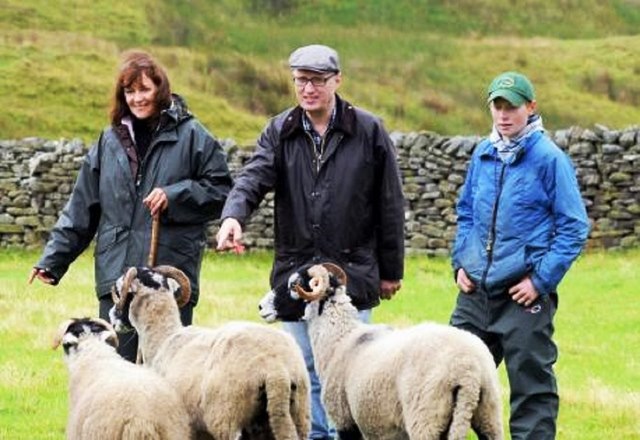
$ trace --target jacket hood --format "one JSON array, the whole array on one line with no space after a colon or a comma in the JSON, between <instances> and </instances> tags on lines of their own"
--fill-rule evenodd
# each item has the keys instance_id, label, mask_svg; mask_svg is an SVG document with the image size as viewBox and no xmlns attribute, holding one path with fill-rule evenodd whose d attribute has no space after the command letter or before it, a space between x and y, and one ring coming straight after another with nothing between
<instances>
[{"instance_id":1,"label":"jacket hood","mask_svg":"<svg viewBox=\"0 0 640 440\"><path fill-rule=\"evenodd\" d=\"M161 112L159 128L161 130L170 125L177 125L194 117L189 108L184 98L177 94L172 94L171 106Z\"/></svg>"}]
</instances>

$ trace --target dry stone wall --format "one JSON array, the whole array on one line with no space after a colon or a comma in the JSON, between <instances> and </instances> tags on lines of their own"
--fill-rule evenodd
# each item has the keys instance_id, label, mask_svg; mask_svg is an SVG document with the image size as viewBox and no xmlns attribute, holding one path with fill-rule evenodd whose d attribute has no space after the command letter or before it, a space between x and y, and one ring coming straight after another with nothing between
<instances>
[{"instance_id":1,"label":"dry stone wall","mask_svg":"<svg viewBox=\"0 0 640 440\"><path fill-rule=\"evenodd\" d=\"M574 162L583 197L592 225L588 247L610 249L640 246L640 127L633 127L616 131L599 125L589 129L574 127L549 133L557 144L568 153ZM77 140L57 140L29 139L0 141L0 247L14 246L32 248L41 247L70 194L76 174L88 146ZM409 133L394 132L391 137L398 149L399 163L402 172L406 202L405 213L406 219L405 238L408 252L430 255L448 255L456 229L455 205L458 192L463 182L470 155L481 138L472 136L442 136L431 132ZM270 193L253 216L245 231L245 242L248 248L270 248L273 243L273 198ZM227 152L230 169L234 175L250 157L252 148L240 148L227 139L223 144ZM209 229L209 240L212 247L218 222L213 222Z\"/></svg>"}]
</instances>

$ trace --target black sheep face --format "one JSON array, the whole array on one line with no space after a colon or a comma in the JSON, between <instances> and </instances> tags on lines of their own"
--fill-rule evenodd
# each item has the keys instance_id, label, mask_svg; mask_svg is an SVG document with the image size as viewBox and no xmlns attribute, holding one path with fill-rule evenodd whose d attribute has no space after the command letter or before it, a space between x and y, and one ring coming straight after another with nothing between
<instances>
[{"instance_id":1,"label":"black sheep face","mask_svg":"<svg viewBox=\"0 0 640 440\"><path fill-rule=\"evenodd\" d=\"M118 340L116 334L106 321L87 318L74 318L66 323L66 328L62 330L63 334L59 341L63 348L65 355L75 352L81 339L89 336L96 337L112 347L116 348L118 344Z\"/></svg>"},{"instance_id":2,"label":"black sheep face","mask_svg":"<svg viewBox=\"0 0 640 440\"><path fill-rule=\"evenodd\" d=\"M291 274L286 284L282 284L267 293L259 303L258 307L260 316L266 321L271 323L277 321L301 321L304 315L306 305L305 301L299 298L293 298L290 294L290 289L303 278L308 276L306 270L311 266L306 266Z\"/></svg>"},{"instance_id":3,"label":"black sheep face","mask_svg":"<svg viewBox=\"0 0 640 440\"><path fill-rule=\"evenodd\" d=\"M109 312L109 318L111 323L118 333L126 333L134 330L129 318L129 314L131 303L139 290L145 289L153 291L157 291L162 289L172 291L175 297L180 296L180 286L174 281L148 267L136 267L136 277L130 285L127 299L121 307L113 306ZM117 280L115 284L112 288L112 295L114 298L114 302L120 302L122 295L122 288L125 275L121 275Z\"/></svg>"},{"instance_id":4,"label":"black sheep face","mask_svg":"<svg viewBox=\"0 0 640 440\"><path fill-rule=\"evenodd\" d=\"M295 272L291 274L286 284L279 285L274 289L268 292L259 303L259 310L260 316L268 322L283 321L300 321L304 320L306 309L308 302L298 297L295 287L298 286L306 291L311 291L310 282L312 278L307 271L314 265L304 265ZM336 291L341 285L338 279L332 274L329 275L330 287L327 292L327 296L319 301L321 311L324 302L331 298Z\"/></svg>"}]
</instances>

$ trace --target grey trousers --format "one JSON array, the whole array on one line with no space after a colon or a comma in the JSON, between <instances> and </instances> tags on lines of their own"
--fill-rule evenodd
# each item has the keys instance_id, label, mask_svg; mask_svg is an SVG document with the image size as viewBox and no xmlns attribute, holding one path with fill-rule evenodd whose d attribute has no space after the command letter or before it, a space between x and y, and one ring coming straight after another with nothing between
<instances>
[{"instance_id":1,"label":"grey trousers","mask_svg":"<svg viewBox=\"0 0 640 440\"><path fill-rule=\"evenodd\" d=\"M534 304L527 307L517 304L506 292L488 292L478 289L471 294L459 293L456 306L450 320L450 325L469 331L482 339L490 349L497 367L504 359L510 386L510 432L513 440L546 440L555 438L559 401L556 380L553 367L557 359L557 348L552 339L554 331L553 320L557 307L557 294L552 294L539 297Z\"/></svg>"}]
</instances>

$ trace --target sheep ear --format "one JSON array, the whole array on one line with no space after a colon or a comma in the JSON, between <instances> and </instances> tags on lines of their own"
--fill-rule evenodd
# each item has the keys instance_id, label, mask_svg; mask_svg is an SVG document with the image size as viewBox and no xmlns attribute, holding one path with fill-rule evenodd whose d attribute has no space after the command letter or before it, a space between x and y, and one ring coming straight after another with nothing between
<instances>
[{"instance_id":1,"label":"sheep ear","mask_svg":"<svg viewBox=\"0 0 640 440\"><path fill-rule=\"evenodd\" d=\"M61 344L65 334L70 326L76 321L72 319L71 319L64 321L59 327L53 339L52 344L52 349L57 349L60 345Z\"/></svg>"},{"instance_id":2,"label":"sheep ear","mask_svg":"<svg viewBox=\"0 0 640 440\"><path fill-rule=\"evenodd\" d=\"M110 345L115 348L117 348L119 344L118 338L116 332L112 331L105 330L105 331L101 333L101 340L109 345Z\"/></svg>"}]
</instances>

